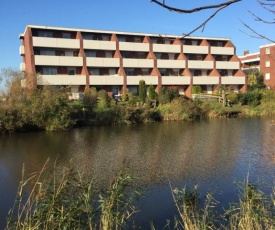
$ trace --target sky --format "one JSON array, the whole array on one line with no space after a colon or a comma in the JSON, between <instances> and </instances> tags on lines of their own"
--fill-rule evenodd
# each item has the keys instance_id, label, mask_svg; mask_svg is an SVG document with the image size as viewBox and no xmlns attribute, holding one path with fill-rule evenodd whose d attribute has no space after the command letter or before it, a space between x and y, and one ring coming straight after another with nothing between
<instances>
[{"instance_id":1,"label":"sky","mask_svg":"<svg viewBox=\"0 0 275 230\"><path fill-rule=\"evenodd\" d=\"M0 69L9 67L19 69L20 63L22 59L19 55L19 47L21 43L19 39L19 34L24 32L27 25L35 25L65 27L74 28L107 30L131 32L137 32L180 35L188 33L198 26L212 14L215 10L211 10L190 14L180 14L169 11L153 3L149 0L0 0L0 45L1 49L0 60ZM258 52L261 45L269 44L269 41L253 38L245 34L250 33L241 22L241 20L248 24L259 31L263 34L274 39L275 35L274 27L255 21L248 12L249 9L263 17L267 15L266 11L262 10L255 0L242 0L242 1L231 5L217 14L214 18L209 21L203 31L201 29L190 36L209 37L215 37L230 38L236 47L237 55L242 55L244 50L249 50L249 53ZM166 0L166 4L176 7L188 9L208 4L215 4L224 2L227 0Z\"/></svg>"}]
</instances>

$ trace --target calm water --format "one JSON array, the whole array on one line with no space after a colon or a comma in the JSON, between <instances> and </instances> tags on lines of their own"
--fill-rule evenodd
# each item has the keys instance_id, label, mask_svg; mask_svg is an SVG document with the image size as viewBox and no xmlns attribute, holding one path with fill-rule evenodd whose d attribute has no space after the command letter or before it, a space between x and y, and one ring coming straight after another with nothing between
<instances>
[{"instance_id":1,"label":"calm water","mask_svg":"<svg viewBox=\"0 0 275 230\"><path fill-rule=\"evenodd\" d=\"M16 134L8 136L0 136L0 230L5 224L5 218L8 211L12 206L20 179L23 162L28 173L41 169L40 168L48 158L53 161L58 157L61 163L72 158L75 168L86 170L96 178L99 185L107 184L115 173L119 170L127 167L133 175L140 178L140 183L144 189L144 196L140 201L140 207L141 211L136 217L138 224L142 225L152 220L158 226L164 226L166 218L172 219L175 211L168 182L169 179L173 186L182 187L186 185L191 186L198 184L202 195L209 191L214 192L217 200L224 206L229 202L237 199L237 190L234 180L244 181L249 172L250 181L258 183L261 188L268 193L275 180L275 127L272 123L271 118L243 118L241 119L222 119L193 122L174 122L133 126L111 127L98 127L72 130L68 132L54 133L32 133Z\"/></svg>"}]
</instances>

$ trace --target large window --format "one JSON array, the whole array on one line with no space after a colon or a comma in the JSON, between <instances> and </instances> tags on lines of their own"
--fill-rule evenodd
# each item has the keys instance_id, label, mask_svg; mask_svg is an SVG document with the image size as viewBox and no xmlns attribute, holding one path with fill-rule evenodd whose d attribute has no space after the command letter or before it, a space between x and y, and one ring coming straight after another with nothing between
<instances>
[{"instance_id":1,"label":"large window","mask_svg":"<svg viewBox=\"0 0 275 230\"><path fill-rule=\"evenodd\" d=\"M40 31L38 34L39 37L53 37L53 33L52 32L44 31Z\"/></svg>"},{"instance_id":2,"label":"large window","mask_svg":"<svg viewBox=\"0 0 275 230\"><path fill-rule=\"evenodd\" d=\"M55 56L55 51L53 50L41 50L40 53L40 55L54 56Z\"/></svg>"},{"instance_id":3,"label":"large window","mask_svg":"<svg viewBox=\"0 0 275 230\"><path fill-rule=\"evenodd\" d=\"M87 51L85 52L86 56L87 57L96 57L96 51Z\"/></svg>"},{"instance_id":4,"label":"large window","mask_svg":"<svg viewBox=\"0 0 275 230\"><path fill-rule=\"evenodd\" d=\"M265 76L265 80L270 80L270 73L266 73Z\"/></svg>"},{"instance_id":5,"label":"large window","mask_svg":"<svg viewBox=\"0 0 275 230\"><path fill-rule=\"evenodd\" d=\"M71 68L69 68L68 71L68 75L75 75L75 69Z\"/></svg>"},{"instance_id":6,"label":"large window","mask_svg":"<svg viewBox=\"0 0 275 230\"><path fill-rule=\"evenodd\" d=\"M57 75L57 68L51 67L45 67L42 69L43 75Z\"/></svg>"},{"instance_id":7,"label":"large window","mask_svg":"<svg viewBox=\"0 0 275 230\"><path fill-rule=\"evenodd\" d=\"M267 60L265 62L265 67L270 67L270 62L271 61Z\"/></svg>"},{"instance_id":8,"label":"large window","mask_svg":"<svg viewBox=\"0 0 275 230\"><path fill-rule=\"evenodd\" d=\"M266 47L265 51L266 55L269 55L270 53L270 47Z\"/></svg>"}]
</instances>

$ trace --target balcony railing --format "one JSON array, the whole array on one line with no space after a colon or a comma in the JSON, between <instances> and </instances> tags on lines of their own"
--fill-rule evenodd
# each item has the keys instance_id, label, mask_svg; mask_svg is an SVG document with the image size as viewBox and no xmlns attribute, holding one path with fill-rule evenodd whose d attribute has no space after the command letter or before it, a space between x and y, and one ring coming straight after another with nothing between
<instances>
[{"instance_id":1,"label":"balcony railing","mask_svg":"<svg viewBox=\"0 0 275 230\"><path fill-rule=\"evenodd\" d=\"M152 59L138 59L124 58L123 61L123 65L124 67L137 68L153 68L154 66L154 60Z\"/></svg>"},{"instance_id":2,"label":"balcony railing","mask_svg":"<svg viewBox=\"0 0 275 230\"><path fill-rule=\"evenodd\" d=\"M40 85L85 85L86 83L86 76L84 75L40 75L37 79L37 84Z\"/></svg>"},{"instance_id":3,"label":"balcony railing","mask_svg":"<svg viewBox=\"0 0 275 230\"><path fill-rule=\"evenodd\" d=\"M183 60L163 60L159 59L158 58L157 63L158 68L185 68L185 61Z\"/></svg>"},{"instance_id":4,"label":"balcony railing","mask_svg":"<svg viewBox=\"0 0 275 230\"><path fill-rule=\"evenodd\" d=\"M183 53L201 54L208 54L208 46L199 46L187 45L183 45Z\"/></svg>"},{"instance_id":5,"label":"balcony railing","mask_svg":"<svg viewBox=\"0 0 275 230\"><path fill-rule=\"evenodd\" d=\"M179 77L171 76L162 76L162 85L190 85L191 81L191 77L185 76L177 76Z\"/></svg>"},{"instance_id":6,"label":"balcony railing","mask_svg":"<svg viewBox=\"0 0 275 230\"><path fill-rule=\"evenodd\" d=\"M158 84L158 77L156 76L127 76L127 85L139 85L139 81L142 80L144 80L146 83L146 85L151 85L149 84L156 85Z\"/></svg>"},{"instance_id":7,"label":"balcony railing","mask_svg":"<svg viewBox=\"0 0 275 230\"><path fill-rule=\"evenodd\" d=\"M90 77L89 75L90 85L123 85L123 76L115 75L91 75Z\"/></svg>"},{"instance_id":8,"label":"balcony railing","mask_svg":"<svg viewBox=\"0 0 275 230\"><path fill-rule=\"evenodd\" d=\"M203 61L193 60L189 60L188 63L188 68L191 69L213 69L214 65L214 62L212 61Z\"/></svg>"},{"instance_id":9,"label":"balcony railing","mask_svg":"<svg viewBox=\"0 0 275 230\"><path fill-rule=\"evenodd\" d=\"M39 55L35 55L35 65L54 66L83 66L83 59L82 57L66 56L55 56Z\"/></svg>"},{"instance_id":10,"label":"balcony railing","mask_svg":"<svg viewBox=\"0 0 275 230\"><path fill-rule=\"evenodd\" d=\"M180 45L164 44L153 44L153 52L157 52L172 53L180 53L181 51Z\"/></svg>"},{"instance_id":11,"label":"balcony railing","mask_svg":"<svg viewBox=\"0 0 275 230\"><path fill-rule=\"evenodd\" d=\"M38 37L33 37L33 46L36 47L41 47L58 48L64 48L75 49L79 49L80 47L80 40L78 39L70 39L56 38Z\"/></svg>"},{"instance_id":12,"label":"balcony railing","mask_svg":"<svg viewBox=\"0 0 275 230\"><path fill-rule=\"evenodd\" d=\"M238 62L220 61L216 61L216 68L219 69L239 69L240 67L240 63Z\"/></svg>"},{"instance_id":13,"label":"balcony railing","mask_svg":"<svg viewBox=\"0 0 275 230\"><path fill-rule=\"evenodd\" d=\"M24 56L25 54L25 49L23 45L22 44L19 48L19 52L20 56Z\"/></svg>"},{"instance_id":14,"label":"balcony railing","mask_svg":"<svg viewBox=\"0 0 275 230\"><path fill-rule=\"evenodd\" d=\"M211 47L211 54L224 55L234 55L235 49L234 51L234 47L213 47L215 46Z\"/></svg>"},{"instance_id":15,"label":"balcony railing","mask_svg":"<svg viewBox=\"0 0 275 230\"><path fill-rule=\"evenodd\" d=\"M119 58L101 58L87 57L86 60L87 66L90 67L118 67L120 66L120 62Z\"/></svg>"},{"instance_id":16,"label":"balcony railing","mask_svg":"<svg viewBox=\"0 0 275 230\"><path fill-rule=\"evenodd\" d=\"M219 77L217 76L214 77L210 76L212 77L206 76L194 76L193 79L193 84L196 85L214 85L219 84Z\"/></svg>"},{"instance_id":17,"label":"balcony railing","mask_svg":"<svg viewBox=\"0 0 275 230\"><path fill-rule=\"evenodd\" d=\"M126 42L119 42L119 50L124 51L128 51L145 52L149 52L149 43L142 43Z\"/></svg>"},{"instance_id":18,"label":"balcony railing","mask_svg":"<svg viewBox=\"0 0 275 230\"><path fill-rule=\"evenodd\" d=\"M20 71L25 71L25 63L23 62L21 63L20 64Z\"/></svg>"},{"instance_id":19,"label":"balcony railing","mask_svg":"<svg viewBox=\"0 0 275 230\"><path fill-rule=\"evenodd\" d=\"M88 49L103 50L116 50L116 42L114 41L107 41L91 40L83 40L83 45L84 49Z\"/></svg>"},{"instance_id":20,"label":"balcony railing","mask_svg":"<svg viewBox=\"0 0 275 230\"><path fill-rule=\"evenodd\" d=\"M230 84L235 85L240 85L245 84L245 77L236 77L231 76L227 77L221 77L221 84L228 85L226 84L232 85Z\"/></svg>"}]
</instances>

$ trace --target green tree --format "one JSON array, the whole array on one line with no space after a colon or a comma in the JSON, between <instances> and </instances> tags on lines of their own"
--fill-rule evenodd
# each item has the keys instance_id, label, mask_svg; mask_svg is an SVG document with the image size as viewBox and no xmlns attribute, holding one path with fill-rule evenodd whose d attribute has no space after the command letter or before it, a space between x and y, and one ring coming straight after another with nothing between
<instances>
[{"instance_id":1,"label":"green tree","mask_svg":"<svg viewBox=\"0 0 275 230\"><path fill-rule=\"evenodd\" d=\"M83 105L91 108L96 105L97 101L97 91L95 87L90 87L92 88L86 88L84 91L83 101Z\"/></svg>"},{"instance_id":2,"label":"green tree","mask_svg":"<svg viewBox=\"0 0 275 230\"><path fill-rule=\"evenodd\" d=\"M249 90L260 89L265 87L265 85L263 79L263 74L256 68L252 68L250 69L245 71L246 74L248 79L248 84Z\"/></svg>"},{"instance_id":3,"label":"green tree","mask_svg":"<svg viewBox=\"0 0 275 230\"><path fill-rule=\"evenodd\" d=\"M140 80L139 83L139 99L143 102L145 102L147 92L146 91L146 84L144 80Z\"/></svg>"},{"instance_id":4,"label":"green tree","mask_svg":"<svg viewBox=\"0 0 275 230\"><path fill-rule=\"evenodd\" d=\"M98 96L99 100L98 103L98 107L104 109L102 108L106 108L110 107L111 102L111 98L109 97L107 92L105 90L101 90L99 91L98 92Z\"/></svg>"},{"instance_id":5,"label":"green tree","mask_svg":"<svg viewBox=\"0 0 275 230\"><path fill-rule=\"evenodd\" d=\"M149 99L154 100L157 98L157 92L156 94L155 89L153 85L150 85L149 87L149 91L148 95Z\"/></svg>"}]
</instances>

